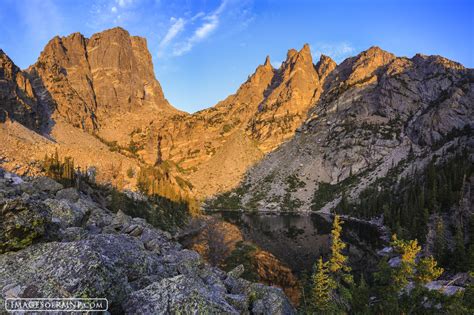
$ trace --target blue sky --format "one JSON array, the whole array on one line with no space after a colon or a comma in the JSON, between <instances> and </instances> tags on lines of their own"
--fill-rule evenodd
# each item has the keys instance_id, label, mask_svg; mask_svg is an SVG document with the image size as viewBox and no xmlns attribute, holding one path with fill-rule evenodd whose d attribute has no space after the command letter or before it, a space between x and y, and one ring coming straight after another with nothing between
<instances>
[{"instance_id":1,"label":"blue sky","mask_svg":"<svg viewBox=\"0 0 474 315\"><path fill-rule=\"evenodd\" d=\"M175 107L191 112L211 106L235 91L265 58L268 53L275 67L285 59L287 50L291 48L300 49L304 43L309 43L316 63L320 53L328 54L338 62L371 46L376 45L397 55L410 57L419 52L426 54L438 54L459 62L468 67L474 67L474 1L448 0L414 0L396 1L386 0L370 1L264 0L102 0L95 1L50 0L0 0L0 46L21 68L25 68L34 62L49 39L56 35L64 36L78 31L89 37L94 33L116 26L122 26L132 34L146 37L153 57L156 76L162 85L166 96Z\"/></svg>"}]
</instances>

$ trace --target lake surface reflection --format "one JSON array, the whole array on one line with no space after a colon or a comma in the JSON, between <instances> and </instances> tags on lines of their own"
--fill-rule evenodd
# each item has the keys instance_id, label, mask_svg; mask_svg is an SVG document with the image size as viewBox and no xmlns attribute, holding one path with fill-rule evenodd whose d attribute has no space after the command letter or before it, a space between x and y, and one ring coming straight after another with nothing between
<instances>
[{"instance_id":1,"label":"lake surface reflection","mask_svg":"<svg viewBox=\"0 0 474 315\"><path fill-rule=\"evenodd\" d=\"M326 256L329 252L331 227L332 223L331 218L318 214L268 213L254 213L231 211L221 211L209 213L213 216L238 226L242 232L245 240L250 241L274 255L292 269L297 274L303 271L310 271L314 263L320 255ZM377 227L371 224L349 220L343 223L343 239L348 245L350 259L354 269L366 270L375 257L376 250L384 246Z\"/></svg>"}]
</instances>

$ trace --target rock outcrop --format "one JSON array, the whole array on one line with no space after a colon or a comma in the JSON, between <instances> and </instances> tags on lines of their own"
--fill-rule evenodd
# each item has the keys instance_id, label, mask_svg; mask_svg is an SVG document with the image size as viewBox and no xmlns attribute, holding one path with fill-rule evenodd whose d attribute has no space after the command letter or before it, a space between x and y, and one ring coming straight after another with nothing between
<instances>
[{"instance_id":1,"label":"rock outcrop","mask_svg":"<svg viewBox=\"0 0 474 315\"><path fill-rule=\"evenodd\" d=\"M0 170L0 207L1 211L0 232L0 305L7 298L24 297L107 297L111 313L194 313L265 314L293 314L294 310L288 300L280 289L250 282L239 278L237 273L226 273L205 263L196 252L184 249L170 239L169 233L156 229L143 219L130 217L121 212L114 213L99 204L87 193L70 188L65 189L53 180L42 178L30 180L12 176Z\"/></svg>"},{"instance_id":2,"label":"rock outcrop","mask_svg":"<svg viewBox=\"0 0 474 315\"><path fill-rule=\"evenodd\" d=\"M36 96L31 83L27 75L21 71L5 53L0 48L0 122L4 122L8 119L17 121L29 128L36 131L39 130L43 121L43 109Z\"/></svg>"},{"instance_id":3,"label":"rock outcrop","mask_svg":"<svg viewBox=\"0 0 474 315\"><path fill-rule=\"evenodd\" d=\"M309 45L305 44L299 52L293 49L288 51L287 59L282 65L272 80L275 85L269 90L262 101L259 105L255 114L249 122L246 129L250 136L260 142L260 147L264 152L268 152L276 148L283 142L293 136L294 132L306 117L307 111L318 99L321 92L321 86L318 74L313 64Z\"/></svg>"},{"instance_id":4,"label":"rock outcrop","mask_svg":"<svg viewBox=\"0 0 474 315\"><path fill-rule=\"evenodd\" d=\"M46 46L35 64L30 67L28 71L38 82L36 88L40 91L50 93L57 114L73 125L88 130L96 130L109 119L114 116L134 111L140 111L143 107L151 109L159 114L165 112L177 112L165 99L160 85L154 75L152 60L145 39L137 36L132 36L125 30L121 28L114 28L100 33L95 34L89 39L78 33L74 33L66 37L55 37Z\"/></svg>"}]
</instances>

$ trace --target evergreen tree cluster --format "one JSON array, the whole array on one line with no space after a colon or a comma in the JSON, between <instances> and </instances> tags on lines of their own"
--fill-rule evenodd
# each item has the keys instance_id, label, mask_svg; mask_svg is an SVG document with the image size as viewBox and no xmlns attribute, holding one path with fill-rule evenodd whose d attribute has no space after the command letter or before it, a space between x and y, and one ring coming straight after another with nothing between
<instances>
[{"instance_id":1,"label":"evergreen tree cluster","mask_svg":"<svg viewBox=\"0 0 474 315\"><path fill-rule=\"evenodd\" d=\"M467 258L469 249L474 257L474 248L471 235L474 234L474 222L470 224L447 224L441 219L452 215L452 207L458 204L461 198L466 180L473 175L474 166L465 151L444 162L438 162L434 158L423 171L413 170L412 174L402 178L397 182L396 168L387 174L385 178L377 180L361 193L358 201L351 203L343 196L342 200L338 207L337 212L368 219L383 215L385 225L389 227L393 232L407 239L418 239L425 243L431 217L441 218L435 223L436 241L434 248L437 252L436 257L442 265L456 270L467 271L469 262ZM456 235L456 249L450 249L446 244L446 238L448 234ZM451 260L449 266L447 257L454 255L455 260ZM469 243L465 245L468 239Z\"/></svg>"},{"instance_id":2,"label":"evergreen tree cluster","mask_svg":"<svg viewBox=\"0 0 474 315\"><path fill-rule=\"evenodd\" d=\"M388 312L395 314L451 314L452 309L457 309L456 314L471 314L473 310L469 301L470 289L465 291L461 291L451 296L446 295L439 291L435 290L427 290L426 284L439 278L444 272L443 268L439 267L437 261L431 256L421 257L421 247L416 240L405 240L399 239L394 233L390 246L394 249L394 253L399 257L399 261L389 264L388 258L382 259L379 263L378 269L373 278L368 288L368 292L369 299L364 302L368 305L369 313L380 314Z\"/></svg>"},{"instance_id":3,"label":"evergreen tree cluster","mask_svg":"<svg viewBox=\"0 0 474 315\"><path fill-rule=\"evenodd\" d=\"M74 159L66 156L62 159L60 159L57 149L54 154L48 155L46 154L43 161L43 168L47 176L52 178L67 187L71 187L75 185L76 178L79 176L80 168L76 169L74 163Z\"/></svg>"},{"instance_id":4,"label":"evergreen tree cluster","mask_svg":"<svg viewBox=\"0 0 474 315\"><path fill-rule=\"evenodd\" d=\"M182 191L179 186L172 183L168 170L160 166L141 166L137 175L137 187L140 192L148 197L146 201L135 200L120 191L116 188L112 189L111 208L115 211L120 210L131 216L144 218L151 224L165 230L173 230L185 224L190 216L200 215L200 206L198 201L193 197L187 193Z\"/></svg>"},{"instance_id":5,"label":"evergreen tree cluster","mask_svg":"<svg viewBox=\"0 0 474 315\"><path fill-rule=\"evenodd\" d=\"M176 202L162 196L157 195L151 196L145 200L138 199L138 200L119 190L115 187L107 186L109 187L102 187L110 197L107 205L109 209L115 212L121 211L133 217L138 217L146 219L148 223L163 230L169 231L173 231L182 226L186 223L189 216L188 209L188 205L184 202Z\"/></svg>"},{"instance_id":6,"label":"evergreen tree cluster","mask_svg":"<svg viewBox=\"0 0 474 315\"><path fill-rule=\"evenodd\" d=\"M173 203L180 204L185 204L188 213L193 216L200 214L200 205L197 199L192 196L187 192L182 190L179 185L176 185L171 182L171 177L167 171L160 167L145 166L140 168L137 178L137 186L139 190L146 195L156 199L161 199L165 198Z\"/></svg>"}]
</instances>

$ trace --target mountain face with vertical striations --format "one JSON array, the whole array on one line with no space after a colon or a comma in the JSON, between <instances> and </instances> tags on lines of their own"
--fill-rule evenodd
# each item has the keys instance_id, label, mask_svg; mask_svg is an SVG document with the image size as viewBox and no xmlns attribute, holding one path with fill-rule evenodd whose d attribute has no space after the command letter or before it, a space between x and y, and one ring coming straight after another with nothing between
<instances>
[{"instance_id":1,"label":"mountain face with vertical striations","mask_svg":"<svg viewBox=\"0 0 474 315\"><path fill-rule=\"evenodd\" d=\"M152 60L145 39L137 36L132 36L126 31L120 28L114 28L94 35L89 39L78 33L74 33L66 37L55 37L48 43L35 64L30 67L28 71L34 79L40 79L45 90L51 97L58 115L62 116L73 126L88 130L97 130L112 117L147 108L157 112L177 112L165 99L160 85L154 76Z\"/></svg>"},{"instance_id":2,"label":"mountain face with vertical striations","mask_svg":"<svg viewBox=\"0 0 474 315\"><path fill-rule=\"evenodd\" d=\"M0 48L0 122L4 122L8 119L15 119L33 130L38 130L41 126L43 118L43 109L39 103L29 79L12 61Z\"/></svg>"},{"instance_id":3,"label":"mountain face with vertical striations","mask_svg":"<svg viewBox=\"0 0 474 315\"><path fill-rule=\"evenodd\" d=\"M120 27L95 34L89 39L78 33L63 37L55 37L48 43L35 64L28 69L28 74L35 90L51 113L51 124L57 131L65 123L91 133L106 143L115 143L126 148L135 145L137 155L148 164L154 165L159 153L162 160L172 163L193 184L198 195L205 196L234 187L241 179L242 174L265 154L293 136L296 129L306 117L308 110L320 96L324 79L336 64L328 57L323 56L316 66L313 64L309 46L305 45L299 52L293 49L288 51L287 59L278 70L273 68L268 57L236 92L215 106L191 115L176 110L166 101L159 83L154 77L152 61L144 39L130 35ZM215 166L222 163L229 166L226 172Z\"/></svg>"},{"instance_id":4,"label":"mountain face with vertical striations","mask_svg":"<svg viewBox=\"0 0 474 315\"><path fill-rule=\"evenodd\" d=\"M246 177L239 189L241 201L239 208L296 211L332 210L341 206L341 201L356 201L360 194L367 194L370 189L381 190L384 182L390 181L391 188L395 191L396 179L412 176L414 171L420 175L434 158L439 169L457 154L467 150L467 158L473 161L472 129L474 125L474 71L442 57L418 55L412 58L398 57L377 47L373 47L359 55L347 59L331 71L325 79L320 97L309 110L308 116L294 137L269 154L259 163L247 172ZM466 181L474 182L468 175Z\"/></svg>"},{"instance_id":5,"label":"mountain face with vertical striations","mask_svg":"<svg viewBox=\"0 0 474 315\"><path fill-rule=\"evenodd\" d=\"M233 188L241 179L242 174L265 154L271 151L293 136L296 129L306 118L307 112L319 98L325 78L335 67L335 62L323 55L320 61L314 66L309 46L305 45L300 51L289 50L285 61L278 70L273 68L268 57L236 92L213 107L188 116L177 115L170 120L147 127L141 135L136 135L137 139L147 139L144 155L145 160L152 161L156 140L148 141L162 136L163 152L164 158L179 164L181 169L185 169L191 182L202 197ZM224 172L220 165L229 165Z\"/></svg>"},{"instance_id":6,"label":"mountain face with vertical striations","mask_svg":"<svg viewBox=\"0 0 474 315\"><path fill-rule=\"evenodd\" d=\"M78 33L63 37L55 37L47 44L35 64L22 71L2 52L1 57L2 88L1 93L2 101L0 105L2 122L0 135L1 141L5 144L0 150L0 159L6 164L5 168L13 169L25 174L37 174L41 169L41 162L46 154L50 154L58 149L60 155L73 157L77 166L84 168L93 166L98 169L101 180L118 184L122 187L135 188L139 169L144 165L129 148L128 141L124 141L125 145L120 147L114 140L128 138L135 125L147 124L154 119L162 119L167 116L181 112L173 108L164 97L161 87L154 74L151 56L146 46L146 39L134 36L130 36L128 32L120 28L114 28L94 35L89 39ZM110 130L113 135L109 138L101 135L102 130ZM130 177L126 176L127 171L135 176ZM125 118L125 122L116 121Z\"/></svg>"},{"instance_id":7,"label":"mountain face with vertical striations","mask_svg":"<svg viewBox=\"0 0 474 315\"><path fill-rule=\"evenodd\" d=\"M285 200L300 200L295 202L306 210L313 202L313 192L321 182L335 184L354 174L370 169L382 161L395 163L407 154L407 148L422 148L433 146L453 131L472 125L472 70L441 57L418 55L412 58L402 58L374 47L339 64L324 55L314 64L309 46L305 45L300 51L289 49L286 59L278 69L272 67L269 56L236 92L214 106L193 114L188 114L175 109L168 103L154 74L152 61L144 38L133 36L119 27L95 34L89 39L78 33L54 38L48 43L35 64L24 71L19 70L3 53L2 96L9 101L2 103L3 121L8 116L29 128L46 134L64 154L75 153L78 164L91 164L91 155L103 157L98 163L101 168L119 168L127 187L133 187L136 178L125 176L127 169L134 168L129 173L137 173L138 165L158 165L163 163L178 176L186 180L197 196L209 196L235 188L249 168L266 158L248 173L249 178L268 178L274 176L279 179L261 201L271 208ZM284 188L288 176L295 175L308 186L288 194ZM20 159L10 150L4 149L2 155L18 164L29 162ZM124 159L111 159L102 153L104 148L121 154ZM36 149L32 160L52 150L50 145L48 150ZM23 136L10 139L17 131L8 133L5 141L22 141ZM259 180L251 180L249 184L258 186ZM256 200L246 195L245 200Z\"/></svg>"}]
</instances>

